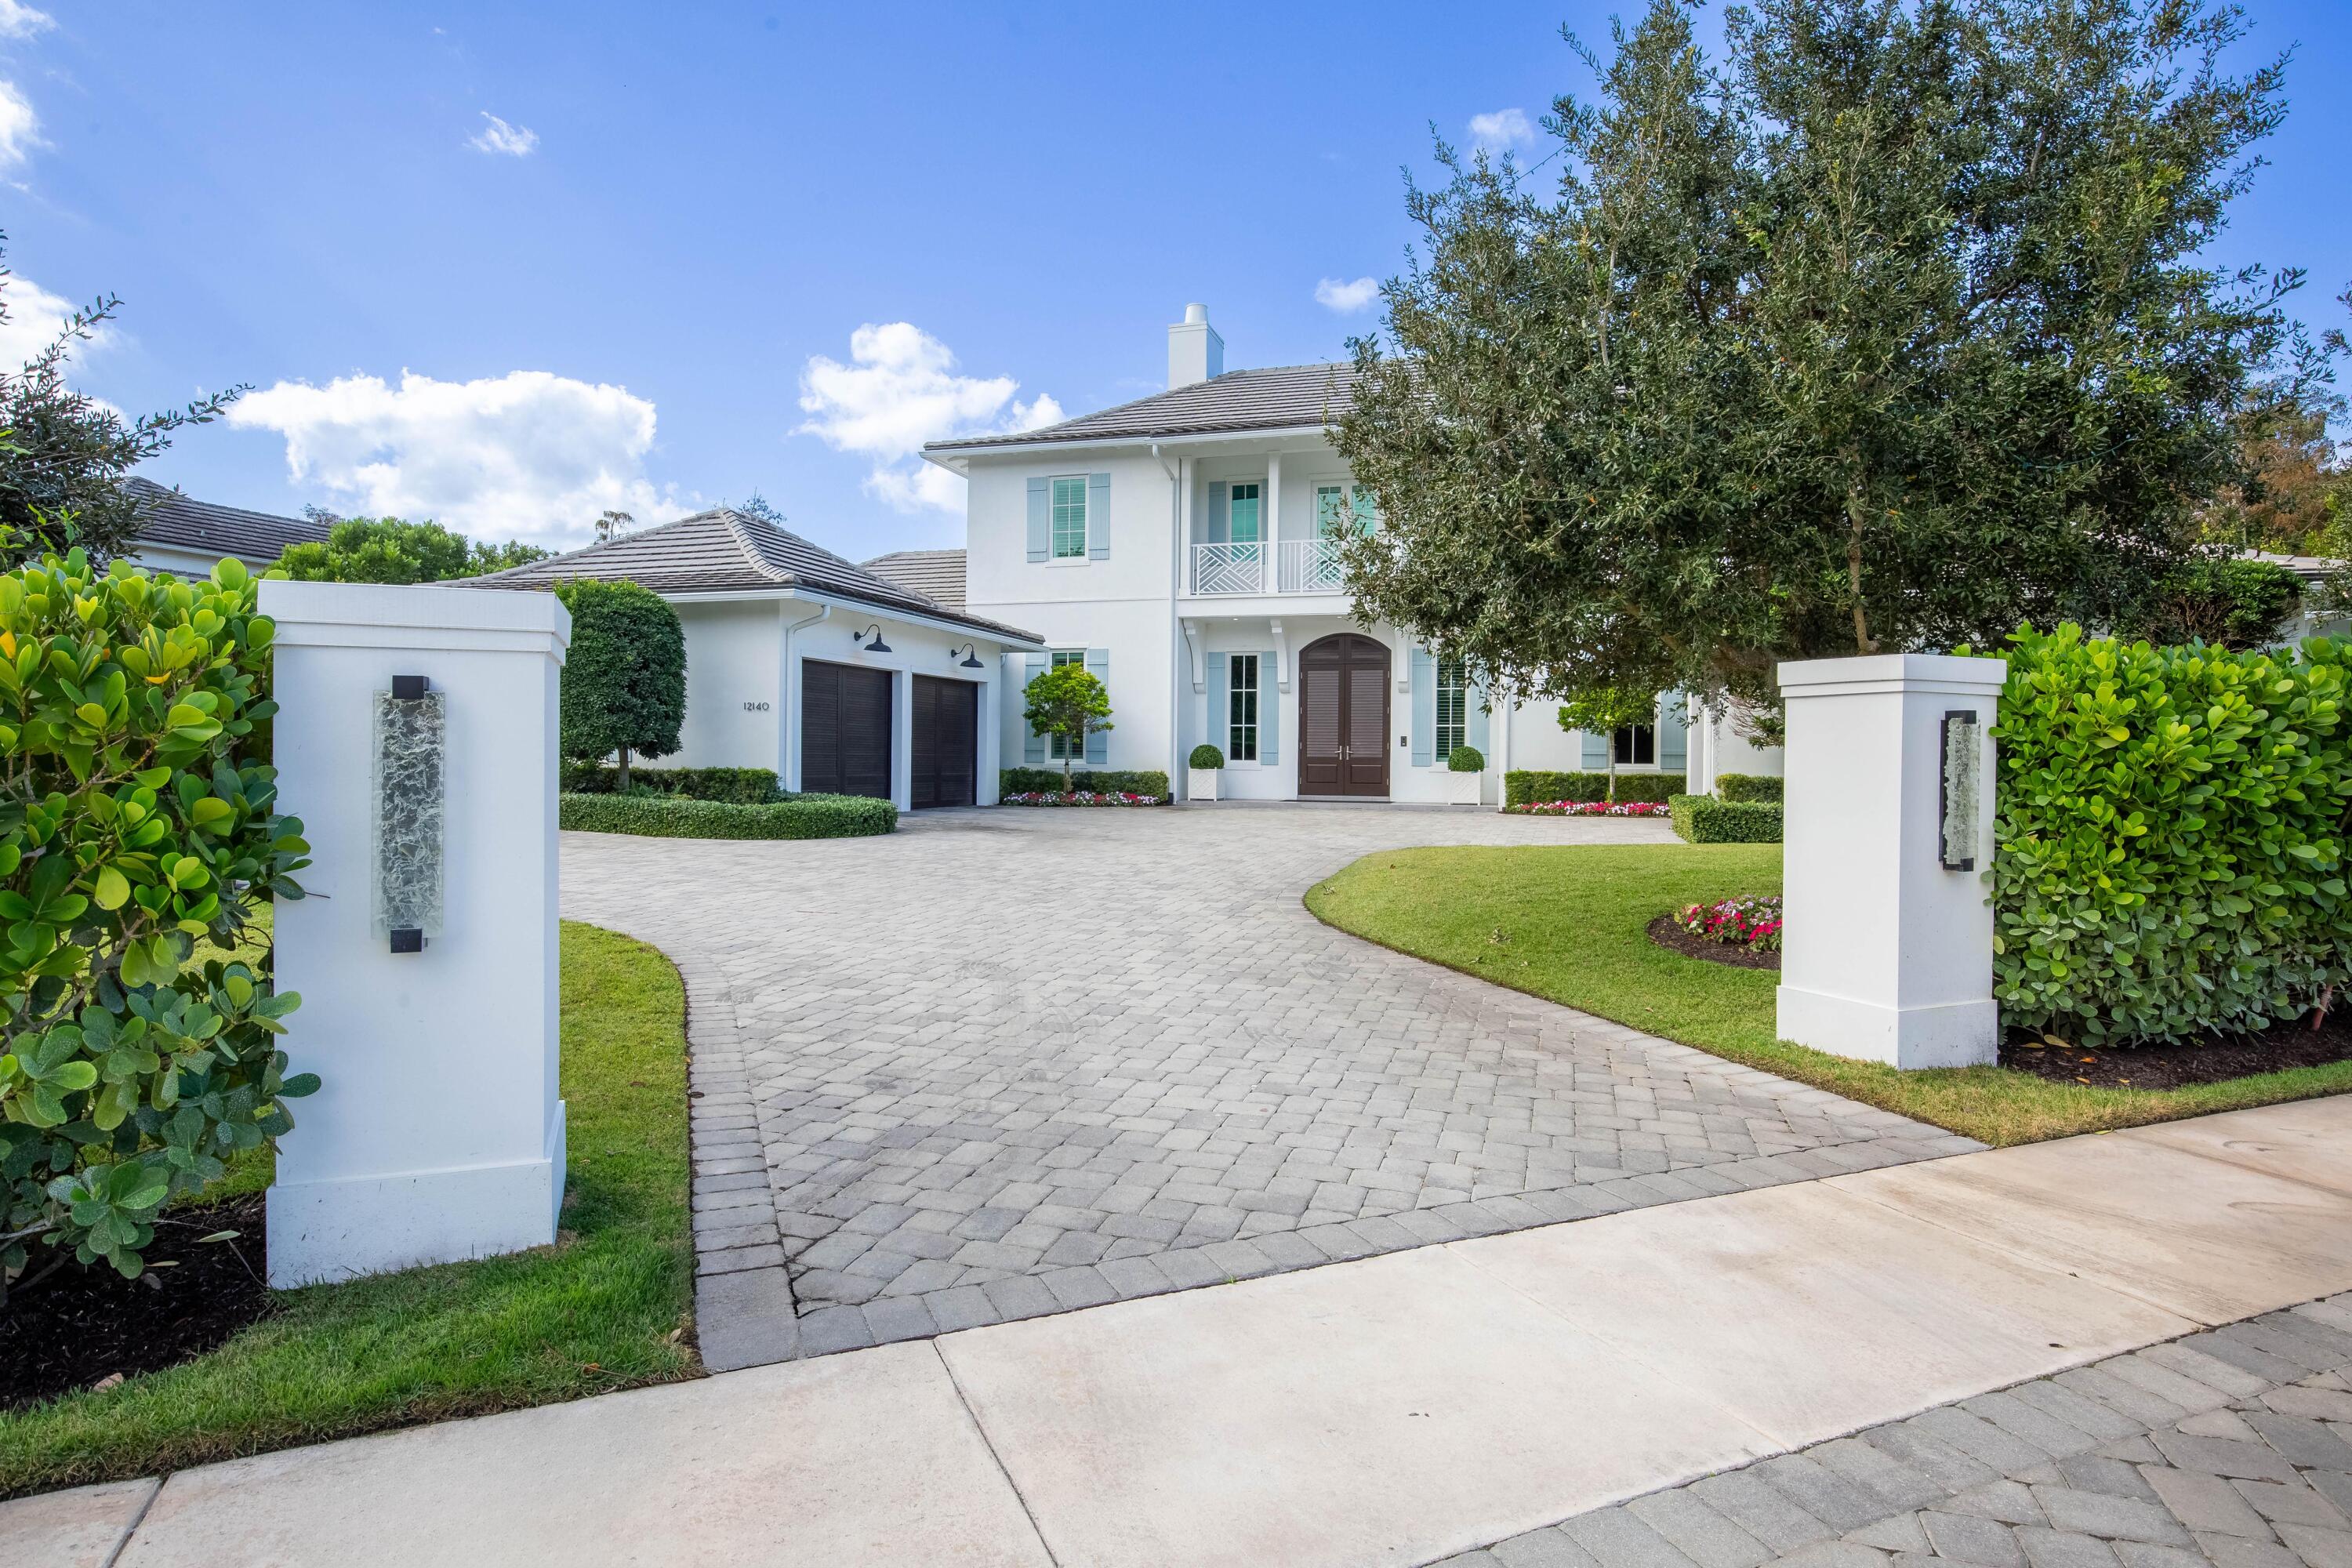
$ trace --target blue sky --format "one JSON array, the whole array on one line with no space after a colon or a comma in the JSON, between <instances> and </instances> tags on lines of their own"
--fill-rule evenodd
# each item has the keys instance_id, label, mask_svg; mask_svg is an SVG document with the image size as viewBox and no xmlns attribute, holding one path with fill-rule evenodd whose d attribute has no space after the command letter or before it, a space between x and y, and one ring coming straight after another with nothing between
<instances>
[{"instance_id":1,"label":"blue sky","mask_svg":"<svg viewBox=\"0 0 2352 1568\"><path fill-rule=\"evenodd\" d=\"M1165 325L1204 300L1236 367L1328 359L1374 318L1318 302L1318 284L1393 273L1407 242L1400 169L1429 170L1429 126L1465 142L1474 116L1540 112L1580 76L1557 29L1601 37L1612 6L1573 0L1434 9L1423 5L955 6L224 5L0 1L0 198L21 338L50 300L121 294L121 329L81 359L79 383L125 409L152 408L238 381L256 386L236 425L190 431L147 471L201 498L278 511L388 506L489 535L577 540L605 504L653 517L761 491L811 538L850 555L961 542L961 494L906 456L921 437L1080 412L1155 390L1165 380ZM2222 244L2224 258L2308 267L2303 318L2339 325L2332 296L2352 279L2352 223L2342 164L2352 136L2352 8L2340 0L2247 0L2262 49L2295 45L2289 124Z\"/></svg>"}]
</instances>

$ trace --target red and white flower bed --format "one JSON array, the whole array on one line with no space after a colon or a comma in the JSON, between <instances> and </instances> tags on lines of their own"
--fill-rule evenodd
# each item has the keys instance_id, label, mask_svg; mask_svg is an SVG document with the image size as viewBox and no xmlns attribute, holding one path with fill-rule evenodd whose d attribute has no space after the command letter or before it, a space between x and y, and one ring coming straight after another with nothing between
<instances>
[{"instance_id":1,"label":"red and white flower bed","mask_svg":"<svg viewBox=\"0 0 2352 1568\"><path fill-rule=\"evenodd\" d=\"M1094 792L1082 790L1069 793L1055 792L1022 792L1001 796L1001 803L1009 805L1045 807L1052 806L1090 806L1094 807L1155 806L1164 803L1160 797L1121 792Z\"/></svg>"},{"instance_id":2,"label":"red and white flower bed","mask_svg":"<svg viewBox=\"0 0 2352 1568\"><path fill-rule=\"evenodd\" d=\"M1783 920L1780 895L1738 897L1713 903L1688 905L1673 916L1677 926L1695 936L1758 952L1779 952L1781 948Z\"/></svg>"},{"instance_id":3,"label":"red and white flower bed","mask_svg":"<svg viewBox=\"0 0 2352 1568\"><path fill-rule=\"evenodd\" d=\"M1507 813L1562 816L1669 817L1669 807L1662 804L1640 802L1562 801L1506 806Z\"/></svg>"}]
</instances>

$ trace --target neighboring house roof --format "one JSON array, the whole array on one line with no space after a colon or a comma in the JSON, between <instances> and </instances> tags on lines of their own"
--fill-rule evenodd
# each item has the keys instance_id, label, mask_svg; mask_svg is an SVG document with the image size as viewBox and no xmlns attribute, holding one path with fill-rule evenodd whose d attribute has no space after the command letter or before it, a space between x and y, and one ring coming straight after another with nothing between
<instances>
[{"instance_id":1,"label":"neighboring house roof","mask_svg":"<svg viewBox=\"0 0 2352 1568\"><path fill-rule=\"evenodd\" d=\"M124 479L123 486L138 504L139 521L133 535L134 542L236 557L257 568L276 561L289 544L324 542L328 537L328 525L297 518L288 518L194 500L182 493L142 478Z\"/></svg>"},{"instance_id":2,"label":"neighboring house roof","mask_svg":"<svg viewBox=\"0 0 2352 1568\"><path fill-rule=\"evenodd\" d=\"M928 443L925 454L1085 440L1137 439L1326 426L1353 394L1354 366L1348 362L1233 371L1201 382L1035 430L974 437Z\"/></svg>"},{"instance_id":3,"label":"neighboring house roof","mask_svg":"<svg viewBox=\"0 0 2352 1568\"><path fill-rule=\"evenodd\" d=\"M1040 642L1034 633L962 613L962 609L902 585L778 527L721 507L516 568L457 582L452 585L542 590L572 579L628 580L665 596L803 589L891 611L948 620L1014 641Z\"/></svg>"},{"instance_id":4,"label":"neighboring house roof","mask_svg":"<svg viewBox=\"0 0 2352 1568\"><path fill-rule=\"evenodd\" d=\"M2304 555L2294 555L2259 551L2246 551L2244 556L2269 563L2284 567L2308 581L2316 581L2342 569L2343 563L2321 557Z\"/></svg>"},{"instance_id":5,"label":"neighboring house roof","mask_svg":"<svg viewBox=\"0 0 2352 1568\"><path fill-rule=\"evenodd\" d=\"M961 549L898 551L863 563L867 571L961 612L965 603L965 552Z\"/></svg>"}]
</instances>

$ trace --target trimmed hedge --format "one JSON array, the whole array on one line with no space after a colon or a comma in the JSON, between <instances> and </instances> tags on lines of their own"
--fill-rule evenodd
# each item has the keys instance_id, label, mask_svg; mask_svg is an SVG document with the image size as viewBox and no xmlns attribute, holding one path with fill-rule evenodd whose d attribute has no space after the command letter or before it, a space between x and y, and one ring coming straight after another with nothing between
<instances>
[{"instance_id":1,"label":"trimmed hedge","mask_svg":"<svg viewBox=\"0 0 2352 1568\"><path fill-rule=\"evenodd\" d=\"M1148 795L1166 803L1171 797L1170 781L1166 772L1151 770L1088 770L1081 768L1073 771L1069 788L1074 791ZM1059 768L1016 767L1000 770L1000 794L1006 795L1027 793L1063 793L1064 778Z\"/></svg>"},{"instance_id":2,"label":"trimmed hedge","mask_svg":"<svg viewBox=\"0 0 2352 1568\"><path fill-rule=\"evenodd\" d=\"M1716 794L1725 803L1782 803L1784 778L1777 775L1752 775L1738 773L1722 773L1716 777Z\"/></svg>"},{"instance_id":3,"label":"trimmed hedge","mask_svg":"<svg viewBox=\"0 0 2352 1568\"><path fill-rule=\"evenodd\" d=\"M666 796L565 794L559 795L559 824L568 830L701 839L813 839L878 835L892 832L898 820L897 807L887 800L859 796L804 795L776 802L749 805Z\"/></svg>"},{"instance_id":4,"label":"trimmed hedge","mask_svg":"<svg viewBox=\"0 0 2352 1568\"><path fill-rule=\"evenodd\" d=\"M1549 804L1559 801L1587 802L1609 799L1609 773L1597 771L1571 772L1515 769L1505 775L1505 805ZM1622 772L1617 774L1616 801L1665 804L1687 788L1687 774Z\"/></svg>"},{"instance_id":5,"label":"trimmed hedge","mask_svg":"<svg viewBox=\"0 0 2352 1568\"><path fill-rule=\"evenodd\" d=\"M1780 843L1782 839L1782 808L1777 804L1756 802L1730 802L1706 795L1676 795L1668 802L1675 834L1690 843Z\"/></svg>"},{"instance_id":6,"label":"trimmed hedge","mask_svg":"<svg viewBox=\"0 0 2352 1568\"><path fill-rule=\"evenodd\" d=\"M773 769L721 767L658 769L633 765L629 773L632 788L643 787L687 799L745 805L771 804L785 798ZM561 791L582 795L609 795L615 792L617 770L591 763L567 763L562 767Z\"/></svg>"},{"instance_id":7,"label":"trimmed hedge","mask_svg":"<svg viewBox=\"0 0 2352 1568\"><path fill-rule=\"evenodd\" d=\"M1994 992L2006 1021L2090 1044L2182 1040L2213 1030L2256 1030L2295 1018L2352 983L2352 907L2345 869L2347 824L2352 810L2352 715L2346 704L2350 650L2342 643L2313 638L2294 655L2089 639L2065 625L2049 636L2021 630L2005 650L2010 668L1994 736L2000 748L1991 885L1996 923Z\"/></svg>"}]
</instances>

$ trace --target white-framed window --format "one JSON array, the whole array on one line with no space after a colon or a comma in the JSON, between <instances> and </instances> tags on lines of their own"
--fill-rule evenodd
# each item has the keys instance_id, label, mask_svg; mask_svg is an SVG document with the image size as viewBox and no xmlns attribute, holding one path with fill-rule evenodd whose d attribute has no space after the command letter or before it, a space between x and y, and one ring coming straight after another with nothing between
<instances>
[{"instance_id":1,"label":"white-framed window","mask_svg":"<svg viewBox=\"0 0 2352 1568\"><path fill-rule=\"evenodd\" d=\"M1656 731L1653 725L1639 725L1622 728L1614 731L1612 740L1613 759L1618 765L1654 765L1656 762Z\"/></svg>"},{"instance_id":2,"label":"white-framed window","mask_svg":"<svg viewBox=\"0 0 2352 1568\"><path fill-rule=\"evenodd\" d=\"M1087 552L1087 476L1056 477L1050 480L1051 557L1056 560L1085 559Z\"/></svg>"},{"instance_id":3,"label":"white-framed window","mask_svg":"<svg viewBox=\"0 0 2352 1568\"><path fill-rule=\"evenodd\" d=\"M1370 489L1355 484L1337 482L1318 485L1316 489L1316 530L1318 538L1334 538L1351 526L1358 532L1370 532L1377 520L1377 507Z\"/></svg>"},{"instance_id":4,"label":"white-framed window","mask_svg":"<svg viewBox=\"0 0 2352 1568\"><path fill-rule=\"evenodd\" d=\"M1046 736L1049 760L1084 762L1083 742L1073 744L1066 736L1056 733ZM1049 668L1085 664L1084 649L1056 649L1051 651ZM1082 492L1084 480L1079 481Z\"/></svg>"},{"instance_id":5,"label":"white-framed window","mask_svg":"<svg viewBox=\"0 0 2352 1568\"><path fill-rule=\"evenodd\" d=\"M1466 744L1468 689L1465 668L1461 659L1441 658L1436 664L1435 718L1435 762L1441 765L1447 763L1454 747Z\"/></svg>"},{"instance_id":6,"label":"white-framed window","mask_svg":"<svg viewBox=\"0 0 2352 1568\"><path fill-rule=\"evenodd\" d=\"M1255 762L1258 757L1258 724L1260 694L1260 656L1254 654L1230 655L1229 669L1226 759L1230 762Z\"/></svg>"}]
</instances>

